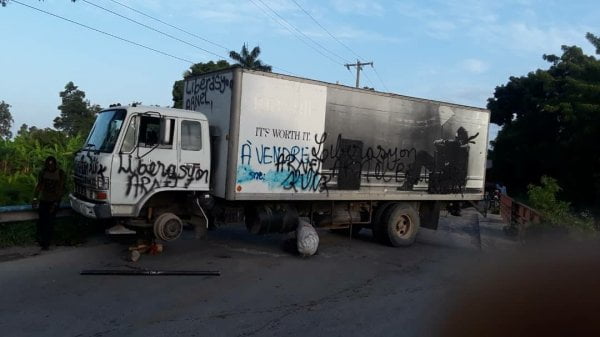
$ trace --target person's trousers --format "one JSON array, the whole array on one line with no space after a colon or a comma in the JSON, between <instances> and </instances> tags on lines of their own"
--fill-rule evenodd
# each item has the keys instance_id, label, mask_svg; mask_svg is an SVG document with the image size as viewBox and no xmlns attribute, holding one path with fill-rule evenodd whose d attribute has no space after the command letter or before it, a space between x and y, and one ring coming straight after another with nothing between
<instances>
[{"instance_id":1,"label":"person's trousers","mask_svg":"<svg viewBox=\"0 0 600 337\"><path fill-rule=\"evenodd\" d=\"M49 247L50 243L52 239L55 215L57 210L55 206L58 203L49 201L40 201L38 213L39 213L39 218L37 224L37 239L41 247Z\"/></svg>"}]
</instances>

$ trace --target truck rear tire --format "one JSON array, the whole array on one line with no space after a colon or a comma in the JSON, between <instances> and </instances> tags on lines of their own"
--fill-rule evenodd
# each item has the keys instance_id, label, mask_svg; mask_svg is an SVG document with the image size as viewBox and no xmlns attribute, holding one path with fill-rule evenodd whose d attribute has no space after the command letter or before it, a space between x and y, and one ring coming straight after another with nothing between
<instances>
[{"instance_id":1,"label":"truck rear tire","mask_svg":"<svg viewBox=\"0 0 600 337\"><path fill-rule=\"evenodd\" d=\"M394 202L386 202L377 207L374 213L373 218L371 223L371 227L374 239L379 242L385 243L385 229L382 223L385 214L388 209L394 206Z\"/></svg>"},{"instance_id":2,"label":"truck rear tire","mask_svg":"<svg viewBox=\"0 0 600 337\"><path fill-rule=\"evenodd\" d=\"M156 238L166 241L172 241L177 239L182 234L183 228L183 223L180 218L176 215L172 213L167 212L160 215L155 221L153 227L154 234Z\"/></svg>"},{"instance_id":3,"label":"truck rear tire","mask_svg":"<svg viewBox=\"0 0 600 337\"><path fill-rule=\"evenodd\" d=\"M383 214L379 229L384 243L388 244L394 247L408 246L414 243L420 226L420 220L419 215L412 205L405 203L397 203L387 208Z\"/></svg>"}]
</instances>

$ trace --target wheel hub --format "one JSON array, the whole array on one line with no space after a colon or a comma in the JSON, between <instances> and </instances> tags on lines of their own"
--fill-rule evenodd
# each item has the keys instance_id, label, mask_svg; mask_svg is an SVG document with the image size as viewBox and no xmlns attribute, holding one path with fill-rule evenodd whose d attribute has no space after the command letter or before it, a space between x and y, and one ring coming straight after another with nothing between
<instances>
[{"instance_id":1,"label":"wheel hub","mask_svg":"<svg viewBox=\"0 0 600 337\"><path fill-rule=\"evenodd\" d=\"M398 221L395 223L393 227L397 234L401 235L399 236L404 236L408 234L411 226L411 222L410 217L409 217L405 215L399 217Z\"/></svg>"}]
</instances>

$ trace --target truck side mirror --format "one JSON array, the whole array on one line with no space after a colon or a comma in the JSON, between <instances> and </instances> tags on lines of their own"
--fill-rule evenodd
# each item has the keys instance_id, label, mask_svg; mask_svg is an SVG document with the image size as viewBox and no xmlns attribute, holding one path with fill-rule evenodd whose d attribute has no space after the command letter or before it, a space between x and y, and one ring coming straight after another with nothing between
<instances>
[{"instance_id":1,"label":"truck side mirror","mask_svg":"<svg viewBox=\"0 0 600 337\"><path fill-rule=\"evenodd\" d=\"M163 145L168 145L172 144L172 133L174 121L173 119L166 118L162 117L164 118L161 118L160 127L160 144Z\"/></svg>"}]
</instances>

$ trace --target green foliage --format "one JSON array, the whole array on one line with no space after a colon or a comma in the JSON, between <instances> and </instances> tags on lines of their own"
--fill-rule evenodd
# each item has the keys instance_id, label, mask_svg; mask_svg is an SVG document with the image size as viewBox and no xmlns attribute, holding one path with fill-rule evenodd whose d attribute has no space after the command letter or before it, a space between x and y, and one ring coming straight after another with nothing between
<instances>
[{"instance_id":1,"label":"green foliage","mask_svg":"<svg viewBox=\"0 0 600 337\"><path fill-rule=\"evenodd\" d=\"M493 145L493 151L490 155L494 163L492 175L498 180L503 180L514 195L525 193L527 184L532 181L538 181L544 175L555 177L563 188L560 192L561 197L572 202L575 208L590 208L600 211L600 174L597 169L600 164L600 152L597 147L600 142L600 61L593 56L585 55L581 49L575 46L562 46L562 55L544 55L544 59L551 63L550 69L534 71L523 77L511 77L508 83L497 87L493 98L488 99L488 108L491 112L491 121L503 127ZM592 34L588 34L588 40L598 48L600 44L598 39Z\"/></svg>"},{"instance_id":2,"label":"green foliage","mask_svg":"<svg viewBox=\"0 0 600 337\"><path fill-rule=\"evenodd\" d=\"M573 214L570 210L570 203L563 201L557 199L557 195L561 189L556 179L546 176L542 176L541 181L541 185L528 184L528 197L530 206L542 213L543 219L542 227L559 228L565 229L568 232L583 233L588 234L594 231L594 227L593 220L588 214L584 213L579 216Z\"/></svg>"},{"instance_id":3,"label":"green foliage","mask_svg":"<svg viewBox=\"0 0 600 337\"><path fill-rule=\"evenodd\" d=\"M61 111L59 117L54 118L54 127L64 132L69 136L84 135L88 134L94 122L95 116L101 109L99 105L91 105L89 100L85 100L85 92L78 89L73 82L68 82L65 87L65 90L59 93L63 103L57 108Z\"/></svg>"},{"instance_id":4,"label":"green foliage","mask_svg":"<svg viewBox=\"0 0 600 337\"><path fill-rule=\"evenodd\" d=\"M12 134L10 130L11 126L14 121L10 112L10 105L6 103L2 100L0 103L0 139L8 139L12 137Z\"/></svg>"},{"instance_id":5,"label":"green foliage","mask_svg":"<svg viewBox=\"0 0 600 337\"><path fill-rule=\"evenodd\" d=\"M0 205L25 204L31 202L34 187L37 181L37 175L41 169L45 158L51 155L57 158L57 163L67 174L67 190L73 187L72 172L74 153L82 147L84 140L83 136L68 136L61 132L50 129L27 128L24 124L18 134L13 140L0 140Z\"/></svg>"},{"instance_id":6,"label":"green foliage","mask_svg":"<svg viewBox=\"0 0 600 337\"><path fill-rule=\"evenodd\" d=\"M250 52L248 49L246 44L244 44L241 49L240 54L234 51L230 51L230 58L237 62L240 65L245 68L263 71L270 72L272 71L272 66L265 64L260 60L258 58L261 52L260 47L256 46Z\"/></svg>"},{"instance_id":7,"label":"green foliage","mask_svg":"<svg viewBox=\"0 0 600 337\"><path fill-rule=\"evenodd\" d=\"M542 176L541 181L541 186L534 185L532 184L528 185L528 192L529 204L534 208L548 214L551 214L553 219L561 217L568 213L570 205L566 202L557 200L556 196L561 189L556 180L552 177Z\"/></svg>"},{"instance_id":8,"label":"green foliage","mask_svg":"<svg viewBox=\"0 0 600 337\"><path fill-rule=\"evenodd\" d=\"M227 68L231 66L226 60L220 60L216 62L211 61L204 63L197 63L193 65L187 70L183 74L183 80L179 80L174 82L172 92L173 108L183 108L183 98L185 79L189 77L213 71L215 71Z\"/></svg>"}]
</instances>

